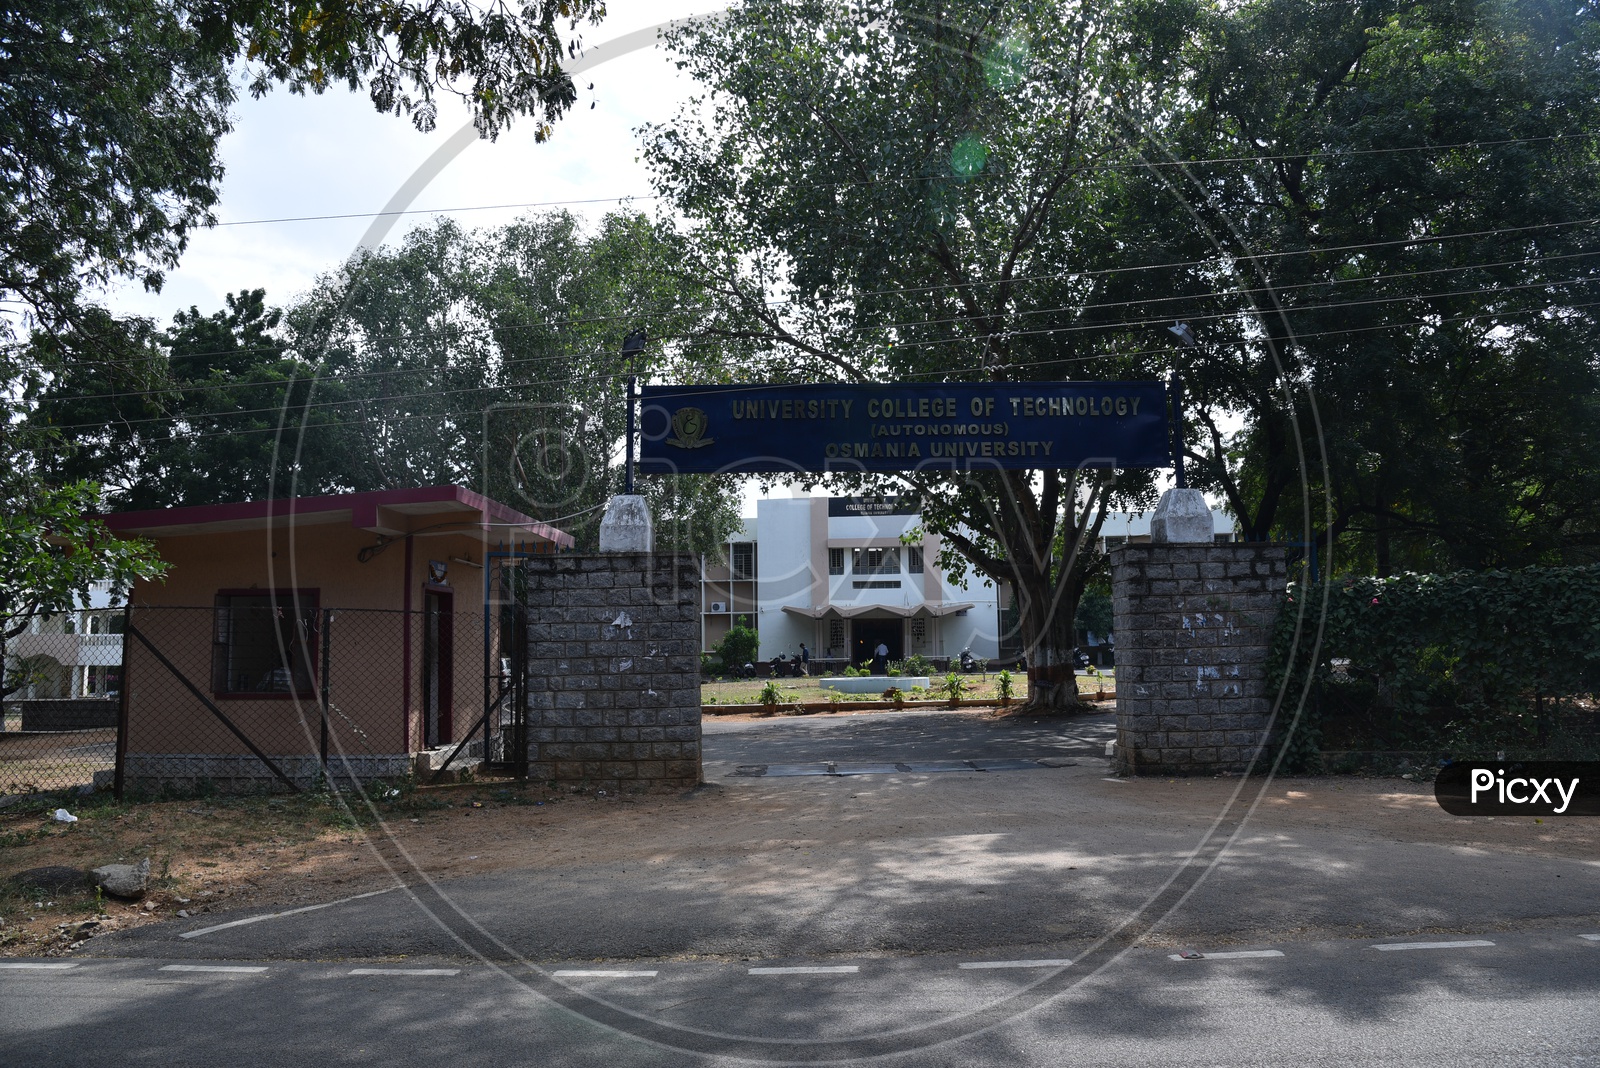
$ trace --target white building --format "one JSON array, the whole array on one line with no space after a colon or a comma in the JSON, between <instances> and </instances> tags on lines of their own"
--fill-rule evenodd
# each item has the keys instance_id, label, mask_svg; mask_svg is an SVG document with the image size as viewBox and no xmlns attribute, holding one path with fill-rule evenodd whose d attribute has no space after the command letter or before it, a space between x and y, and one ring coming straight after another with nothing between
<instances>
[{"instance_id":1,"label":"white building","mask_svg":"<svg viewBox=\"0 0 1600 1068\"><path fill-rule=\"evenodd\" d=\"M28 684L9 696L10 700L99 696L115 692L120 686L123 610L111 607L113 598L108 584L92 585L89 600L74 611L32 619L26 632L7 641L5 650L8 672L21 669L29 678Z\"/></svg>"},{"instance_id":2,"label":"white building","mask_svg":"<svg viewBox=\"0 0 1600 1068\"><path fill-rule=\"evenodd\" d=\"M728 546L727 561L703 560L702 648L711 650L740 616L760 633L760 657L797 656L803 642L814 659L868 662L880 642L888 647L890 660L920 654L932 658L952 657L969 648L975 657L995 658L999 651L998 597L994 585L970 572L965 587L953 585L935 567L941 540L933 533L910 545L900 539L920 525L915 502L906 498L812 498L759 500L755 517Z\"/></svg>"}]
</instances>

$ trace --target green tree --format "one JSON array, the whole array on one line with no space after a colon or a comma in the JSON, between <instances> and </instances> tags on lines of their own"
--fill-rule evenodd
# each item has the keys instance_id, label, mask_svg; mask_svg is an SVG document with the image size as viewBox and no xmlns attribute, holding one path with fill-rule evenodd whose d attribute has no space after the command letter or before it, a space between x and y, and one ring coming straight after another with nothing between
<instances>
[{"instance_id":1,"label":"green tree","mask_svg":"<svg viewBox=\"0 0 1600 1068\"><path fill-rule=\"evenodd\" d=\"M639 215L612 214L589 235L568 212L527 217L503 228L470 232L447 220L413 232L399 248L362 253L322 280L287 316L291 348L339 391L335 405L357 444L348 450L349 478L356 484L398 486L458 481L575 533L581 545L594 546L604 502L622 488L621 444L625 431L624 387L629 376L672 373L691 358L668 343L651 342L624 356L623 339L638 330L673 338L698 314L699 293L667 273L677 255L668 237ZM736 486L732 478L683 477L642 481L637 487L652 503L658 545L712 551L738 523Z\"/></svg>"},{"instance_id":2,"label":"green tree","mask_svg":"<svg viewBox=\"0 0 1600 1068\"><path fill-rule=\"evenodd\" d=\"M278 329L282 312L266 307L264 290L228 295L225 309L205 316L195 308L177 314L170 329L157 335L146 323L117 361L76 361L58 353L77 342L76 326L59 336L35 336L35 358L51 371L48 386L34 394L30 423L60 431L73 445L57 452L49 469L57 478L102 482L118 509L156 508L373 488L347 460L356 435L343 422L339 384L316 382L317 369L287 353ZM106 314L92 309L86 317L91 327Z\"/></svg>"},{"instance_id":3,"label":"green tree","mask_svg":"<svg viewBox=\"0 0 1600 1068\"><path fill-rule=\"evenodd\" d=\"M126 591L135 580L158 578L165 570L151 543L118 539L94 515L102 505L98 488L89 483L74 483L62 487L30 486L18 493L18 477L7 480L6 507L0 511L0 698L27 684L28 672L7 661L6 643L26 631L33 619L73 609L88 601L91 584L106 582L116 591Z\"/></svg>"},{"instance_id":4,"label":"green tree","mask_svg":"<svg viewBox=\"0 0 1600 1068\"><path fill-rule=\"evenodd\" d=\"M1058 377L1147 377L1152 365L1137 340L1107 346L1079 331L1097 266L1083 235L1098 232L1101 189L1127 152L1107 97L1128 89L1171 48L1169 19L1140 5L865 0L841 5L817 1L782 5L751 3L672 38L686 68L708 85L708 109L647 130L646 153L659 192L692 222L682 271L720 298L716 316L697 331L702 339L732 345L729 363L763 366L765 378L782 381L1006 381ZM1081 707L1072 677L1073 618L1086 582L1104 564L1094 547L1107 505L1154 504L1150 472L1086 469L903 478L923 499L923 522L944 536L942 564L1015 589L1034 707L1061 711Z\"/></svg>"},{"instance_id":5,"label":"green tree","mask_svg":"<svg viewBox=\"0 0 1600 1068\"><path fill-rule=\"evenodd\" d=\"M1557 560L1596 549L1598 471L1581 453L1598 430L1594 240L1600 197L1593 169L1600 141L1600 25L1593 5L1496 0L1342 3L1331 0L1258 0L1235 6L1192 9L1172 60L1164 106L1129 115L1129 129L1150 164L1109 187L1101 245L1109 263L1132 240L1149 269L1108 274L1093 296L1108 330L1181 319L1190 323L1200 345L1174 353L1193 401L1190 470L1197 482L1226 499L1247 538L1313 542L1381 575L1408 567L1484 567Z\"/></svg>"}]
</instances>

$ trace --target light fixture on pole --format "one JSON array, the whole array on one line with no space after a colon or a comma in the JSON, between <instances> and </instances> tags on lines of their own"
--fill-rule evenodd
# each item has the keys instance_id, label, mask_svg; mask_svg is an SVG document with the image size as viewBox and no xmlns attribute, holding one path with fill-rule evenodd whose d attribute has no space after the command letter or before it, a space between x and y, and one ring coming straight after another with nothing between
<instances>
[{"instance_id":1,"label":"light fixture on pole","mask_svg":"<svg viewBox=\"0 0 1600 1068\"><path fill-rule=\"evenodd\" d=\"M1180 321L1171 326L1167 327L1168 332L1174 335L1185 348L1197 348L1197 342L1192 330L1187 323Z\"/></svg>"}]
</instances>

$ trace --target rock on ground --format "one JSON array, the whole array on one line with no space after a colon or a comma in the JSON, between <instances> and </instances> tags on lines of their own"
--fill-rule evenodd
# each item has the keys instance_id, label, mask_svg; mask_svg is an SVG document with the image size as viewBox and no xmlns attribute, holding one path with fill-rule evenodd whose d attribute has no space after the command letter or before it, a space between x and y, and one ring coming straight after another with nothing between
<instances>
[{"instance_id":1,"label":"rock on ground","mask_svg":"<svg viewBox=\"0 0 1600 1068\"><path fill-rule=\"evenodd\" d=\"M90 874L95 884L110 895L125 898L136 898L142 896L148 884L151 860L147 857L137 865L111 864L93 869Z\"/></svg>"}]
</instances>

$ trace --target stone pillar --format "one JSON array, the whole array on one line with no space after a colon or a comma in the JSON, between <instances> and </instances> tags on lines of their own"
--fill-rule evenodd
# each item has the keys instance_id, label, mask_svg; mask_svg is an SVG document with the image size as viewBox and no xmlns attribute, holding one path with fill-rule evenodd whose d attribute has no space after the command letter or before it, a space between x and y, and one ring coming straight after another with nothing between
<instances>
[{"instance_id":1,"label":"stone pillar","mask_svg":"<svg viewBox=\"0 0 1600 1068\"><path fill-rule=\"evenodd\" d=\"M527 575L529 778L613 793L697 786L701 777L701 719L699 641L701 584L697 559L690 554L640 553L534 556L522 562Z\"/></svg>"},{"instance_id":2,"label":"stone pillar","mask_svg":"<svg viewBox=\"0 0 1600 1068\"><path fill-rule=\"evenodd\" d=\"M611 498L601 522L599 533L599 550L603 553L649 553L654 550L652 519L644 496L618 494Z\"/></svg>"},{"instance_id":3,"label":"stone pillar","mask_svg":"<svg viewBox=\"0 0 1600 1068\"><path fill-rule=\"evenodd\" d=\"M1287 568L1284 547L1262 543L1202 544L1171 542L1127 545L1111 552L1116 651L1117 737L1115 767L1134 774L1185 775L1243 771L1267 738L1271 699L1266 690L1266 662L1272 627L1285 595Z\"/></svg>"}]
</instances>

